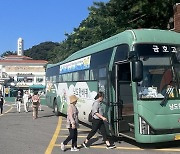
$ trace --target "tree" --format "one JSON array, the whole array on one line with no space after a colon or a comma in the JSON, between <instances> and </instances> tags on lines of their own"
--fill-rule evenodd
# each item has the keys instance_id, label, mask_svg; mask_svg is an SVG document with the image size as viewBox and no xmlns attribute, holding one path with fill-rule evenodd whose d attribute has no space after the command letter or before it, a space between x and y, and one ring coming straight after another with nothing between
<instances>
[{"instance_id":1,"label":"tree","mask_svg":"<svg viewBox=\"0 0 180 154\"><path fill-rule=\"evenodd\" d=\"M1 53L1 57L7 56L10 55L15 55L16 53L12 51L8 51L4 52L2 55Z\"/></svg>"}]
</instances>

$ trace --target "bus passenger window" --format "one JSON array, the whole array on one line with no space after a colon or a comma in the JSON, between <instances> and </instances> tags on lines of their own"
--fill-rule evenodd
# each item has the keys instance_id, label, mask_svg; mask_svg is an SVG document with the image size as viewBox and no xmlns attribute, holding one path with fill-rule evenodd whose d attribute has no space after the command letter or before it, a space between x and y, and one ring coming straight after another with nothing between
<instances>
[{"instance_id":1,"label":"bus passenger window","mask_svg":"<svg viewBox=\"0 0 180 154\"><path fill-rule=\"evenodd\" d=\"M102 77L106 77L106 68L100 68L99 71L99 77L101 78Z\"/></svg>"},{"instance_id":2,"label":"bus passenger window","mask_svg":"<svg viewBox=\"0 0 180 154\"><path fill-rule=\"evenodd\" d=\"M63 81L67 81L67 74L63 74L62 77Z\"/></svg>"},{"instance_id":3,"label":"bus passenger window","mask_svg":"<svg viewBox=\"0 0 180 154\"><path fill-rule=\"evenodd\" d=\"M59 75L59 82L62 82L62 75Z\"/></svg>"},{"instance_id":4,"label":"bus passenger window","mask_svg":"<svg viewBox=\"0 0 180 154\"><path fill-rule=\"evenodd\" d=\"M84 80L89 80L89 70L85 70L85 73Z\"/></svg>"},{"instance_id":5,"label":"bus passenger window","mask_svg":"<svg viewBox=\"0 0 180 154\"><path fill-rule=\"evenodd\" d=\"M92 69L94 70L90 70L90 80L97 80L98 76L98 74L97 69Z\"/></svg>"},{"instance_id":6,"label":"bus passenger window","mask_svg":"<svg viewBox=\"0 0 180 154\"><path fill-rule=\"evenodd\" d=\"M107 98L106 92L107 84L106 80L99 80L99 86L98 84L99 90L100 91L104 93L104 102L106 102Z\"/></svg>"},{"instance_id":7,"label":"bus passenger window","mask_svg":"<svg viewBox=\"0 0 180 154\"><path fill-rule=\"evenodd\" d=\"M79 77L79 73L78 72L74 72L73 75L73 81L78 81Z\"/></svg>"},{"instance_id":8,"label":"bus passenger window","mask_svg":"<svg viewBox=\"0 0 180 154\"><path fill-rule=\"evenodd\" d=\"M68 73L67 76L67 81L72 81L72 73Z\"/></svg>"},{"instance_id":9,"label":"bus passenger window","mask_svg":"<svg viewBox=\"0 0 180 154\"><path fill-rule=\"evenodd\" d=\"M84 80L85 75L85 71L79 71L79 80L82 81Z\"/></svg>"}]
</instances>

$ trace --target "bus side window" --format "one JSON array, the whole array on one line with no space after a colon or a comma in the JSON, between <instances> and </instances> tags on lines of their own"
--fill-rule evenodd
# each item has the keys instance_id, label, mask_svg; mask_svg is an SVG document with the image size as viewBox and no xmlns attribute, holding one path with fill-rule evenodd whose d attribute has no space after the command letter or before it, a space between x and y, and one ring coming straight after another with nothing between
<instances>
[{"instance_id":1,"label":"bus side window","mask_svg":"<svg viewBox=\"0 0 180 154\"><path fill-rule=\"evenodd\" d=\"M62 82L62 75L59 75L59 82Z\"/></svg>"},{"instance_id":2,"label":"bus side window","mask_svg":"<svg viewBox=\"0 0 180 154\"><path fill-rule=\"evenodd\" d=\"M97 69L93 69L91 70L90 71L90 80L97 80L98 78L98 74Z\"/></svg>"},{"instance_id":3,"label":"bus side window","mask_svg":"<svg viewBox=\"0 0 180 154\"><path fill-rule=\"evenodd\" d=\"M104 77L106 77L106 68L100 68L99 71L99 78Z\"/></svg>"},{"instance_id":4,"label":"bus side window","mask_svg":"<svg viewBox=\"0 0 180 154\"><path fill-rule=\"evenodd\" d=\"M84 80L89 80L89 70L85 70L85 73Z\"/></svg>"},{"instance_id":5,"label":"bus side window","mask_svg":"<svg viewBox=\"0 0 180 154\"><path fill-rule=\"evenodd\" d=\"M79 73L77 72L73 72L73 81L78 81L79 77Z\"/></svg>"},{"instance_id":6,"label":"bus side window","mask_svg":"<svg viewBox=\"0 0 180 154\"><path fill-rule=\"evenodd\" d=\"M79 81L84 81L85 73L84 69L83 71L79 71L78 74L79 72Z\"/></svg>"}]
</instances>

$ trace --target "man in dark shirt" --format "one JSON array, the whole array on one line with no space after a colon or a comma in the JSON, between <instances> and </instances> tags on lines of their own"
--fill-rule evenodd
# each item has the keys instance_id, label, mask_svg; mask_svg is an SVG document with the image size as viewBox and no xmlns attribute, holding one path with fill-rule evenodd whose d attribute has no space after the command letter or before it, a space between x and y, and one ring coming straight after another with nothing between
<instances>
[{"instance_id":1,"label":"man in dark shirt","mask_svg":"<svg viewBox=\"0 0 180 154\"><path fill-rule=\"evenodd\" d=\"M3 109L4 99L1 92L0 93L0 103L1 113L2 115Z\"/></svg>"}]
</instances>

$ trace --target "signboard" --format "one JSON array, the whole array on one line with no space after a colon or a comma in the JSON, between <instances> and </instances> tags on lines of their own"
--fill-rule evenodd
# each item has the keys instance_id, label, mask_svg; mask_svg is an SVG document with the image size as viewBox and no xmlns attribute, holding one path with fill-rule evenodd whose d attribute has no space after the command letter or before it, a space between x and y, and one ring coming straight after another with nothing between
<instances>
[{"instance_id":1,"label":"signboard","mask_svg":"<svg viewBox=\"0 0 180 154\"><path fill-rule=\"evenodd\" d=\"M86 56L88 57L84 57L70 62L60 65L60 74L62 74L76 71L88 69L90 66L90 62L91 56Z\"/></svg>"}]
</instances>

